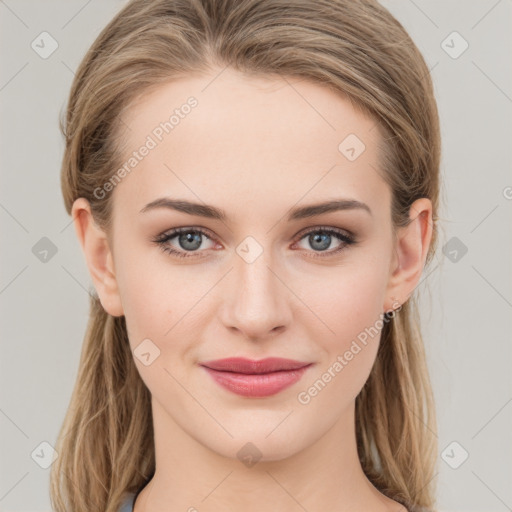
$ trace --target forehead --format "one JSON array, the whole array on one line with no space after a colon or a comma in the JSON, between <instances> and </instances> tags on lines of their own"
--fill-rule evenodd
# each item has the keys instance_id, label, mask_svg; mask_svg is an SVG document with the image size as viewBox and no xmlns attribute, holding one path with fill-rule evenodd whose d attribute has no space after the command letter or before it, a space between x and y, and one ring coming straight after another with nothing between
<instances>
[{"instance_id":1,"label":"forehead","mask_svg":"<svg viewBox=\"0 0 512 512\"><path fill-rule=\"evenodd\" d=\"M372 204L376 210L389 208L389 192L378 171L379 164L378 149L380 134L375 121L358 110L344 96L324 86L302 79L247 76L229 68L207 75L186 77L161 85L147 94L143 94L123 113L125 150L122 159L129 171L115 190L116 195L122 194L138 211L151 201L164 196L177 197L220 206L229 213L231 207L239 213L249 209L258 216L258 205L267 210L270 200L282 207L340 197L345 197Z\"/></svg>"}]
</instances>

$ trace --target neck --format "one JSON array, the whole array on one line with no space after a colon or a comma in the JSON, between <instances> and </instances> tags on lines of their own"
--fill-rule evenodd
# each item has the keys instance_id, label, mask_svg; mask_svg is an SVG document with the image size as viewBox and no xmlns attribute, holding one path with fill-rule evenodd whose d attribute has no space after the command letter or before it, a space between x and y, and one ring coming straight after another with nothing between
<instances>
[{"instance_id":1,"label":"neck","mask_svg":"<svg viewBox=\"0 0 512 512\"><path fill-rule=\"evenodd\" d=\"M155 438L156 470L153 478L137 497L133 512L149 512L161 510L176 510L209 512L238 509L247 512L266 510L278 510L282 512L296 512L300 510L333 510L344 512L359 510L385 511L389 510L400 511L396 503L380 494L369 481L362 470L356 446L354 415L354 401L344 415L315 441L302 450L289 454L282 432L275 431L252 441L237 438L218 426L218 443L213 448L200 443L186 431L153 399L152 403ZM273 436L280 441L274 446L270 440ZM230 453L219 453L226 450Z\"/></svg>"}]
</instances>

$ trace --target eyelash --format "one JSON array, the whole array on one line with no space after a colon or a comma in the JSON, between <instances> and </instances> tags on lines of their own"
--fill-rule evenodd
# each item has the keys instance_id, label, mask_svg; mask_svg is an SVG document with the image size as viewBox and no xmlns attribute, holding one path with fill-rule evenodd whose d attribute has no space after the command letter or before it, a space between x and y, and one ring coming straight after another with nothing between
<instances>
[{"instance_id":1,"label":"eyelash","mask_svg":"<svg viewBox=\"0 0 512 512\"><path fill-rule=\"evenodd\" d=\"M166 243L178 235L191 232L195 233L199 233L210 239L212 239L205 230L200 228L186 227L184 228L176 228L159 235L152 241L158 245L160 249L167 253L180 258L194 258L196 253L202 251L178 251L170 247ZM321 226L302 233L294 243L298 242L307 236L313 233L320 233L333 235L344 243L337 248L329 251L312 251L316 254L309 256L314 258L318 257L322 258L332 256L341 252L350 246L358 243L353 235L348 235L341 231L333 228Z\"/></svg>"}]
</instances>

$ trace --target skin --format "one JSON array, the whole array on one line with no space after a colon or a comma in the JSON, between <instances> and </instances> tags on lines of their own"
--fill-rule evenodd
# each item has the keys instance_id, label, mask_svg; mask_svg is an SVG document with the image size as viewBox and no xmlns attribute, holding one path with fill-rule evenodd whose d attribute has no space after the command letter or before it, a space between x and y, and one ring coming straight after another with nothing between
<instances>
[{"instance_id":1,"label":"skin","mask_svg":"<svg viewBox=\"0 0 512 512\"><path fill-rule=\"evenodd\" d=\"M102 306L113 316L125 315L132 351L147 338L161 353L148 367L134 356L139 374L151 392L156 454L156 475L135 500L135 512L164 510L245 511L404 511L405 507L379 493L364 475L357 455L354 422L355 399L370 374L380 340L380 332L307 404L300 404L297 395L312 386L365 329L374 326L382 313L403 305L420 280L432 234L432 206L427 198L418 199L411 208L411 223L393 238L391 222L391 192L378 172L379 127L339 94L305 80L248 77L228 68L221 73L180 79L141 97L124 112L128 157L169 114L193 95L199 103L114 189L113 231L105 234L93 221L88 202L81 197L73 205L75 228ZM254 359L277 356L315 363L297 384L269 398L245 398L221 388L197 363L237 355ZM140 213L146 204L165 195L223 208L229 219L224 222L162 208ZM286 220L289 209L341 197L360 200L370 207L372 215L362 210L342 210L296 221ZM202 228L209 233L195 252L175 238L166 244L192 257L178 258L164 252L151 239L175 227ZM343 242L333 236L325 252L307 236L307 231L326 226L354 234L358 243L332 254ZM364 142L366 150L352 162L337 149L341 141L351 132ZM249 264L236 251L247 235L253 237L262 249L261 255ZM250 441L262 454L256 465L246 466L236 454Z\"/></svg>"}]
</instances>

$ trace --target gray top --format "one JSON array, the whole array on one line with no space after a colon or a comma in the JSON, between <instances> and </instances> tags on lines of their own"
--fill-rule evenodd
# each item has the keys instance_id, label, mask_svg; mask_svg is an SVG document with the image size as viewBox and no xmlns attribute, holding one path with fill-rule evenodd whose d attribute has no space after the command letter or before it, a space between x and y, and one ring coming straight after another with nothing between
<instances>
[{"instance_id":1,"label":"gray top","mask_svg":"<svg viewBox=\"0 0 512 512\"><path fill-rule=\"evenodd\" d=\"M133 508L136 495L134 493L130 493L125 499L122 504L120 510L119 508L119 512L133 512Z\"/></svg>"},{"instance_id":2,"label":"gray top","mask_svg":"<svg viewBox=\"0 0 512 512\"><path fill-rule=\"evenodd\" d=\"M135 493L129 493L123 502L120 509L119 508L119 512L133 512L133 508L136 495ZM425 508L419 507L414 507L407 509L411 512L425 512L430 512L423 509Z\"/></svg>"}]
</instances>

